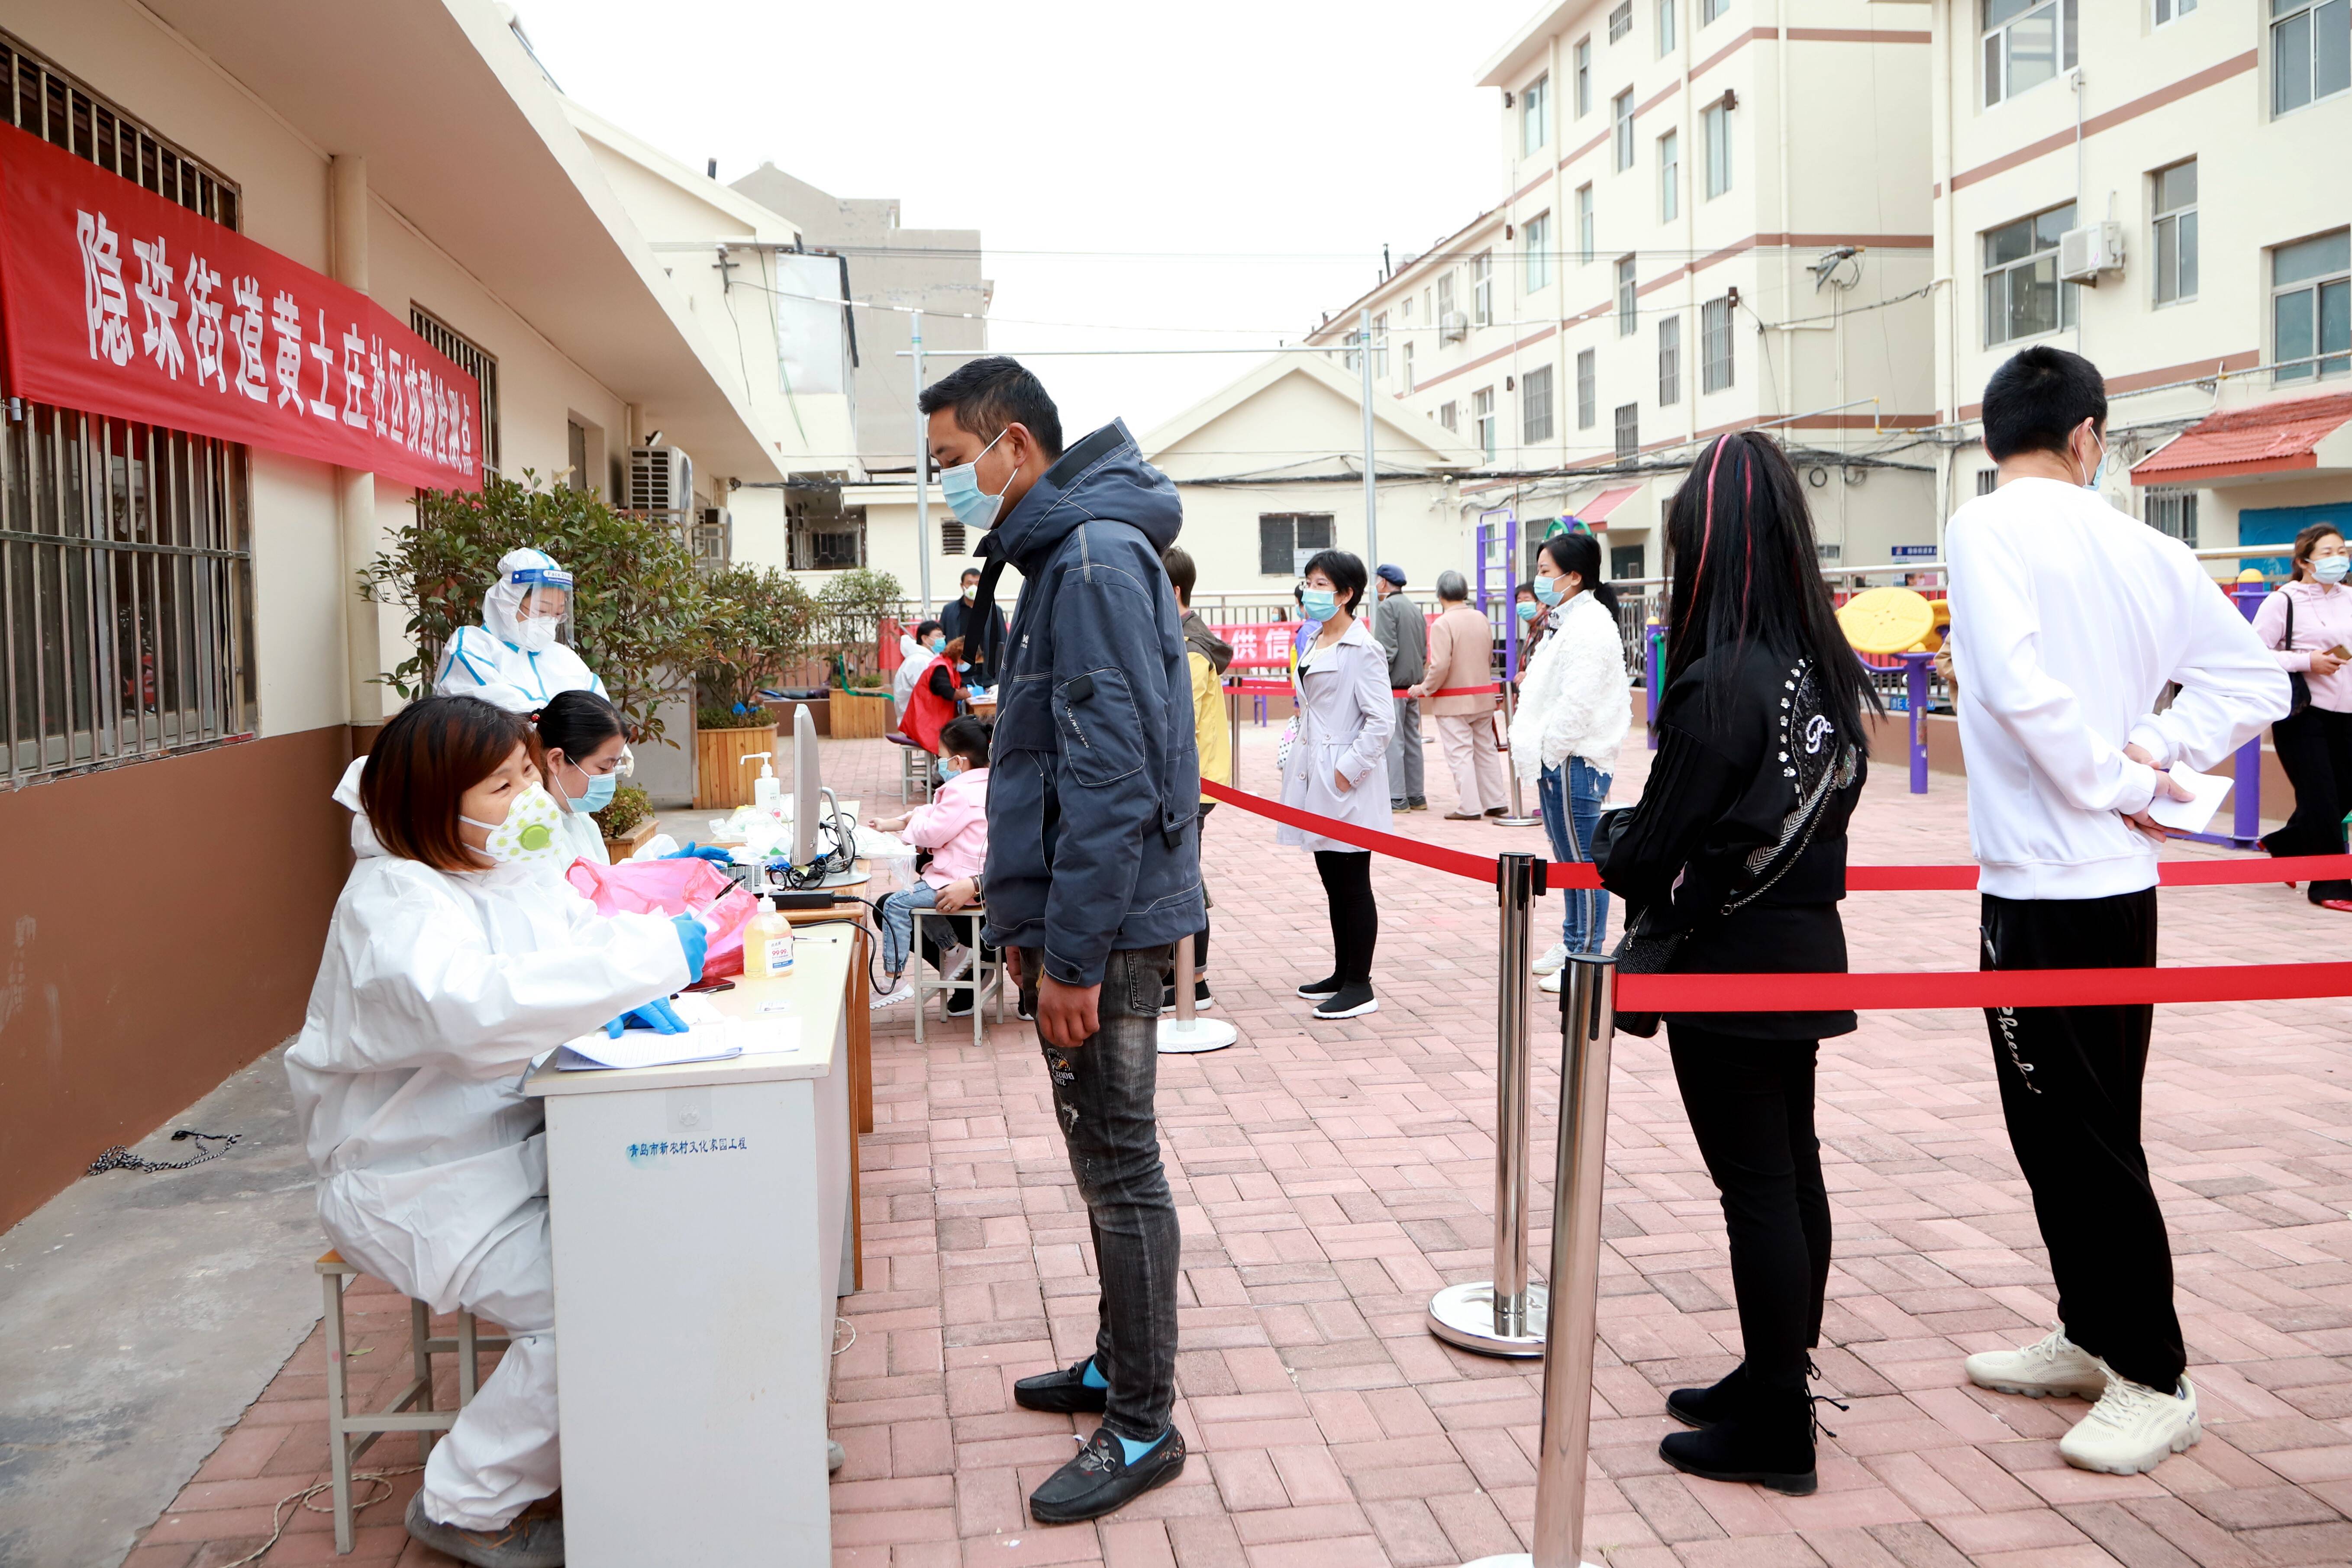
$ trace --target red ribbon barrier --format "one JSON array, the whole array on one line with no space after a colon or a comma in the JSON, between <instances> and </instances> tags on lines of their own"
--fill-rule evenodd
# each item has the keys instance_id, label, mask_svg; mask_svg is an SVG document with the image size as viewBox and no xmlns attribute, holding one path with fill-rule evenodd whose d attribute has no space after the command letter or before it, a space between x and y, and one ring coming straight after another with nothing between
<instances>
[{"instance_id":1,"label":"red ribbon barrier","mask_svg":"<svg viewBox=\"0 0 2352 1568\"><path fill-rule=\"evenodd\" d=\"M1225 688L1229 691L1244 695L1289 695L1293 689L1286 681L1255 681L1244 679L1234 682ZM1441 689L1426 695L1431 699L1475 695L1492 695L1501 691L1499 682L1483 686ZM1391 696L1401 699L1423 700L1407 689L1391 689Z\"/></svg>"},{"instance_id":2,"label":"red ribbon barrier","mask_svg":"<svg viewBox=\"0 0 2352 1568\"><path fill-rule=\"evenodd\" d=\"M1684 1013L2048 1007L2297 999L2352 995L2352 963L2326 963L2114 969L1827 973L1675 973L1619 975L1616 1004L1625 1010Z\"/></svg>"},{"instance_id":3,"label":"red ribbon barrier","mask_svg":"<svg viewBox=\"0 0 2352 1568\"><path fill-rule=\"evenodd\" d=\"M1497 859L1436 847L1389 833L1365 828L1241 792L1205 779L1201 790L1212 799L1230 804L1286 825L1492 886L1497 881Z\"/></svg>"}]
</instances>

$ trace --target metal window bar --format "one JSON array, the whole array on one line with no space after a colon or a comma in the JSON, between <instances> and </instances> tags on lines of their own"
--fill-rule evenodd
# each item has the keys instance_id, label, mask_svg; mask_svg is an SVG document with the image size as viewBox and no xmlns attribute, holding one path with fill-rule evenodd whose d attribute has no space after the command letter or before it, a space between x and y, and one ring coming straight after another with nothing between
<instances>
[{"instance_id":1,"label":"metal window bar","mask_svg":"<svg viewBox=\"0 0 2352 1568\"><path fill-rule=\"evenodd\" d=\"M411 305L411 329L460 369L477 379L481 432L480 455L485 479L500 471L498 380L498 363L495 357L418 306Z\"/></svg>"},{"instance_id":2,"label":"metal window bar","mask_svg":"<svg viewBox=\"0 0 2352 1568\"><path fill-rule=\"evenodd\" d=\"M239 217L239 189L235 184L173 143L164 141L5 32L0 32L0 63L8 72L6 108L9 122L226 226L236 228Z\"/></svg>"},{"instance_id":3,"label":"metal window bar","mask_svg":"<svg viewBox=\"0 0 2352 1568\"><path fill-rule=\"evenodd\" d=\"M244 448L234 444L37 404L15 404L0 443L0 775L12 784L248 736L256 730L250 546Z\"/></svg>"}]
</instances>

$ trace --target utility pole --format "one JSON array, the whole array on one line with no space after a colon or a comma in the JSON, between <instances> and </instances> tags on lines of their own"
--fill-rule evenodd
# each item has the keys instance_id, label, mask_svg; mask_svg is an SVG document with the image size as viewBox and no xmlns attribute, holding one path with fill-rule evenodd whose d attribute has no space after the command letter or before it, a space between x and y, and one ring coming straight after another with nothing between
<instances>
[{"instance_id":1,"label":"utility pole","mask_svg":"<svg viewBox=\"0 0 2352 1568\"><path fill-rule=\"evenodd\" d=\"M916 308L910 316L914 399L910 405L911 430L915 449L915 470L919 608L919 620L931 609L930 564L929 551L929 458L926 424L919 407L924 388L923 311Z\"/></svg>"},{"instance_id":2,"label":"utility pole","mask_svg":"<svg viewBox=\"0 0 2352 1568\"><path fill-rule=\"evenodd\" d=\"M1377 541L1377 479L1375 465L1375 426L1373 399L1371 316L1367 306L1360 311L1360 334L1363 427L1364 501L1366 515L1367 572L1376 572L1380 563Z\"/></svg>"}]
</instances>

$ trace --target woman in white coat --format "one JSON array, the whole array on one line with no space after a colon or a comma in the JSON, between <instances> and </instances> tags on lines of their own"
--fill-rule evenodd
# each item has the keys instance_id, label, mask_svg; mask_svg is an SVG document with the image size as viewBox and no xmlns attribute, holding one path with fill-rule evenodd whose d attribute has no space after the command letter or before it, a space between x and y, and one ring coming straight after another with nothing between
<instances>
[{"instance_id":1,"label":"woman in white coat","mask_svg":"<svg viewBox=\"0 0 2352 1568\"><path fill-rule=\"evenodd\" d=\"M1299 710L1297 735L1283 779L1282 804L1364 827L1390 831L1393 821L1385 785L1386 750L1395 719L1384 651L1355 613L1369 582L1363 563L1350 552L1325 550L1308 561L1301 609L1320 626L1298 657ZM1297 987L1297 995L1316 1000L1315 1016L1338 1020L1379 1010L1369 976L1379 930L1370 876L1370 851L1286 825L1277 829L1277 843L1311 849L1328 900L1335 965L1332 975ZM1379 787L1365 787L1365 780L1379 771Z\"/></svg>"},{"instance_id":2,"label":"woman in white coat","mask_svg":"<svg viewBox=\"0 0 2352 1568\"><path fill-rule=\"evenodd\" d=\"M1523 781L1535 786L1553 857L1560 861L1591 861L1593 833L1610 792L1616 756L1630 725L1630 687L1613 590L1602 580L1600 545L1590 533L1573 532L1549 537L1538 552L1535 586L1538 599L1549 605L1550 631L1527 665L1510 733L1511 763ZM1570 952L1601 952L1606 938L1607 895L1596 889L1567 889L1560 942L1536 963L1547 991L1559 989L1557 975Z\"/></svg>"},{"instance_id":3,"label":"woman in white coat","mask_svg":"<svg viewBox=\"0 0 2352 1568\"><path fill-rule=\"evenodd\" d=\"M348 1260L437 1310L474 1310L510 1331L510 1350L431 1456L406 1521L412 1536L467 1563L560 1563L562 1521L517 1517L559 1485L554 1321L542 1110L518 1088L531 1059L622 1015L677 1026L665 997L699 976L706 936L693 916L602 915L562 881L520 863L513 824L531 822L520 837L547 838L536 739L524 719L472 698L431 698L408 706L385 726L359 783L376 851L360 858L338 901L301 1031L285 1059L309 1152L320 1175L319 1212L327 1235Z\"/></svg>"}]
</instances>

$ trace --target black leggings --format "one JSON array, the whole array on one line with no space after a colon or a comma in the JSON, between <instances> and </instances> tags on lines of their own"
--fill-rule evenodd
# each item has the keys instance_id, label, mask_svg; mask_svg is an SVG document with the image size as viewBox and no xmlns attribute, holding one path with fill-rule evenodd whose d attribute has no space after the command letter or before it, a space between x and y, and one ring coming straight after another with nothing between
<instances>
[{"instance_id":1,"label":"black leggings","mask_svg":"<svg viewBox=\"0 0 2352 1568\"><path fill-rule=\"evenodd\" d=\"M1726 1036L1668 1020L1671 1055L1680 1092L1709 1174L1721 1194L1748 1377L1761 1387L1790 1391L1804 1387L1808 1352L1818 1344L1831 1256L1831 1220L1814 1127L1815 1042L1756 1039Z\"/></svg>"},{"instance_id":2,"label":"black leggings","mask_svg":"<svg viewBox=\"0 0 2352 1568\"><path fill-rule=\"evenodd\" d=\"M1370 880L1370 854L1366 851L1316 851L1314 858L1328 897L1334 952L1334 976L1343 987L1368 984L1378 934L1378 915Z\"/></svg>"},{"instance_id":3,"label":"black leggings","mask_svg":"<svg viewBox=\"0 0 2352 1568\"><path fill-rule=\"evenodd\" d=\"M2295 807L2285 825L2261 839L2264 850L2274 856L2331 855L2346 850L2345 815L2352 806L2352 714L2319 709L2315 705L2273 725L2273 747L2294 791ZM2311 901L2352 899L2352 880L2337 879L2307 883L2307 895Z\"/></svg>"}]
</instances>

